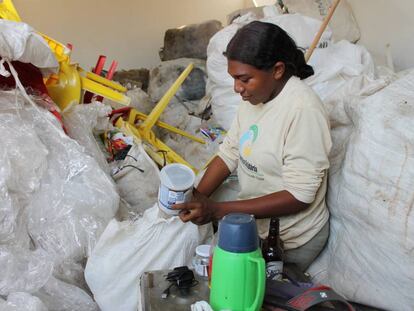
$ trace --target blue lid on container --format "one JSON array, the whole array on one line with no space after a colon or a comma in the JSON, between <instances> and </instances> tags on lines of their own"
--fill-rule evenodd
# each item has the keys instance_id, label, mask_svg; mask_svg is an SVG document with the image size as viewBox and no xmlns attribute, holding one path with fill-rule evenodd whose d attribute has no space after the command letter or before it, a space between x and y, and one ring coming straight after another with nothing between
<instances>
[{"instance_id":1,"label":"blue lid on container","mask_svg":"<svg viewBox=\"0 0 414 311\"><path fill-rule=\"evenodd\" d=\"M254 217L250 215L241 213L233 213L225 216L219 223L219 231L218 246L223 250L234 253L245 253L255 251L259 246L258 236L256 224Z\"/></svg>"}]
</instances>

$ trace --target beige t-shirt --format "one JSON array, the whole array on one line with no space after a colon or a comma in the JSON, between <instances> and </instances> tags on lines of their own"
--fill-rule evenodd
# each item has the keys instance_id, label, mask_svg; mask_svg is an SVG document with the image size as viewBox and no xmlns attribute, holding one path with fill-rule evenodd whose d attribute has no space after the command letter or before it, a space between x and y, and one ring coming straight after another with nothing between
<instances>
[{"instance_id":1,"label":"beige t-shirt","mask_svg":"<svg viewBox=\"0 0 414 311\"><path fill-rule=\"evenodd\" d=\"M220 147L218 155L226 164L231 172L237 168L241 190L239 196L240 200L255 198L276 192L286 190L301 202L311 203L307 209L299 213L280 217L280 232L286 250L296 248L304 244L317 234L328 220L329 216L325 201L325 196L327 185L327 171L329 167L328 156L332 145L331 141L328 117L319 98L312 89L296 77L292 77L285 85L280 94L271 101L265 104L253 105L247 102L242 102L226 138ZM257 219L259 235L263 238L267 236L269 225L269 219Z\"/></svg>"}]
</instances>

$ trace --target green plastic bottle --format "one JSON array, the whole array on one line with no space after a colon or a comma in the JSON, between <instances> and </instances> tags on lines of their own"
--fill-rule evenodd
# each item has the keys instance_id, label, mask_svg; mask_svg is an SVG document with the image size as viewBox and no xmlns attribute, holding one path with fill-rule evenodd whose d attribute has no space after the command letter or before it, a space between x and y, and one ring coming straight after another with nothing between
<instances>
[{"instance_id":1,"label":"green plastic bottle","mask_svg":"<svg viewBox=\"0 0 414 311\"><path fill-rule=\"evenodd\" d=\"M256 224L254 219L251 215L243 214L229 214L223 218L219 226L219 239L213 255L210 300L210 304L214 311L226 310L237 311L255 311L260 310L263 302L265 287L265 263L259 245Z\"/></svg>"}]
</instances>

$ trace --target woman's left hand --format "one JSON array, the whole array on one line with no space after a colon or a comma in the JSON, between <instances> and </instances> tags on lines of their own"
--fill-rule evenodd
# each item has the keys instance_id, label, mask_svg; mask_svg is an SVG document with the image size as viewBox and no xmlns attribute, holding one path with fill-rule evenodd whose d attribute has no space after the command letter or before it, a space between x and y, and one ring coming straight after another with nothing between
<instances>
[{"instance_id":1,"label":"woman's left hand","mask_svg":"<svg viewBox=\"0 0 414 311\"><path fill-rule=\"evenodd\" d=\"M176 210L180 210L179 216L182 221L186 222L190 221L197 225L203 225L210 222L216 218L216 211L217 209L214 201L211 200L206 196L202 194L196 190L194 190L193 195L193 201L185 203L172 205L172 209Z\"/></svg>"}]
</instances>

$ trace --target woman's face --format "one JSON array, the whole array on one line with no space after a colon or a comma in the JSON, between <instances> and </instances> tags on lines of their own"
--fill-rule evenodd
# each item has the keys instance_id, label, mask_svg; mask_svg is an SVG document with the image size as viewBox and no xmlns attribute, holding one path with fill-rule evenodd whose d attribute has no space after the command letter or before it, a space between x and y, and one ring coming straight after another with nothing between
<instances>
[{"instance_id":1,"label":"woman's face","mask_svg":"<svg viewBox=\"0 0 414 311\"><path fill-rule=\"evenodd\" d=\"M281 81L284 71L284 64L282 63L277 63L274 68L268 71L257 69L256 67L233 60L228 60L228 73L234 78L234 88L235 92L240 94L243 100L248 101L254 105L267 102L274 98L281 90L284 84Z\"/></svg>"}]
</instances>

